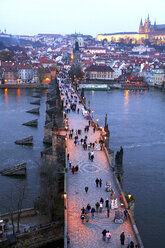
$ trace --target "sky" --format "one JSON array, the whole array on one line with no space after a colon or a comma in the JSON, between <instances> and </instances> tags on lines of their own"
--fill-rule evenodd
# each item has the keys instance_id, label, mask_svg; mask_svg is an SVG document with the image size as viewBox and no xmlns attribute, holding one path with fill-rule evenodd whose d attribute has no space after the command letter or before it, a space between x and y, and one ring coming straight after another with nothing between
<instances>
[{"instance_id":1,"label":"sky","mask_svg":"<svg viewBox=\"0 0 165 248\"><path fill-rule=\"evenodd\" d=\"M165 17L164 13L165 5L165 0L121 0L54 0L0 0L0 8L1 12L0 17L0 28L2 32L6 27L6 32L10 34L29 35L36 35L39 33L70 34L76 33L89 34L95 36L100 33L127 32L138 32L139 25L141 17L145 21L149 13L151 22L153 24L156 18L157 24L165 24Z\"/></svg>"}]
</instances>

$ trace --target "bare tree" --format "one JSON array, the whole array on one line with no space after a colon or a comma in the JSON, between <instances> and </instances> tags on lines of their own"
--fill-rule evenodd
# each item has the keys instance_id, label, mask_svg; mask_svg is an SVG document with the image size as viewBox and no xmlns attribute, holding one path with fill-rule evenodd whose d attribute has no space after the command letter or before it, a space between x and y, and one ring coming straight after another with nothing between
<instances>
[{"instance_id":1,"label":"bare tree","mask_svg":"<svg viewBox=\"0 0 165 248\"><path fill-rule=\"evenodd\" d=\"M19 193L19 195L17 207L17 233L21 232L20 231L19 227L20 221L20 219L22 211L23 202L25 194L25 183L22 189Z\"/></svg>"},{"instance_id":2,"label":"bare tree","mask_svg":"<svg viewBox=\"0 0 165 248\"><path fill-rule=\"evenodd\" d=\"M13 235L15 235L15 230L14 219L14 215L13 217L14 213L13 200L13 193L11 190L10 201L10 206L9 211L11 222L13 229Z\"/></svg>"}]
</instances>

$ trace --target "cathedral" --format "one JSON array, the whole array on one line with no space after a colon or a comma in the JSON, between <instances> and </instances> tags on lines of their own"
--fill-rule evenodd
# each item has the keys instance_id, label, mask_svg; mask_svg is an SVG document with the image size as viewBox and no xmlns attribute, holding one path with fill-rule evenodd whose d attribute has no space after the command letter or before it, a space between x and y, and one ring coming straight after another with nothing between
<instances>
[{"instance_id":1,"label":"cathedral","mask_svg":"<svg viewBox=\"0 0 165 248\"><path fill-rule=\"evenodd\" d=\"M165 24L164 24L157 25L155 20L154 25L152 25L148 14L148 17L145 21L143 26L143 24L142 18L141 20L138 32L124 32L118 33L102 34L98 34L97 36L97 40L99 41L116 42L120 43L121 42L133 44L144 44L148 41L152 44L161 45L165 45Z\"/></svg>"},{"instance_id":2,"label":"cathedral","mask_svg":"<svg viewBox=\"0 0 165 248\"><path fill-rule=\"evenodd\" d=\"M154 25L152 25L150 19L148 14L148 16L147 21L146 19L143 26L142 18L141 20L139 28L139 33L142 34L157 35L165 35L165 24L157 25L155 20Z\"/></svg>"}]
</instances>

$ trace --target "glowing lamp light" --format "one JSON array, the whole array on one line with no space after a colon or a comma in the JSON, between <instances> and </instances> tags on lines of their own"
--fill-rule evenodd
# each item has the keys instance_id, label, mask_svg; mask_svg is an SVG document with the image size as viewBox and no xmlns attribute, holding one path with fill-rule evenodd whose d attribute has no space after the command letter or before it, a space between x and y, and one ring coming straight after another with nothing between
<instances>
[{"instance_id":1,"label":"glowing lamp light","mask_svg":"<svg viewBox=\"0 0 165 248\"><path fill-rule=\"evenodd\" d=\"M105 141L107 138L108 137L104 137Z\"/></svg>"},{"instance_id":2,"label":"glowing lamp light","mask_svg":"<svg viewBox=\"0 0 165 248\"><path fill-rule=\"evenodd\" d=\"M67 193L65 191L63 195L64 199L66 199L67 195Z\"/></svg>"},{"instance_id":3,"label":"glowing lamp light","mask_svg":"<svg viewBox=\"0 0 165 248\"><path fill-rule=\"evenodd\" d=\"M65 137L65 141L67 141L67 137Z\"/></svg>"},{"instance_id":4,"label":"glowing lamp light","mask_svg":"<svg viewBox=\"0 0 165 248\"><path fill-rule=\"evenodd\" d=\"M132 196L130 192L128 194L128 199L130 200Z\"/></svg>"}]
</instances>

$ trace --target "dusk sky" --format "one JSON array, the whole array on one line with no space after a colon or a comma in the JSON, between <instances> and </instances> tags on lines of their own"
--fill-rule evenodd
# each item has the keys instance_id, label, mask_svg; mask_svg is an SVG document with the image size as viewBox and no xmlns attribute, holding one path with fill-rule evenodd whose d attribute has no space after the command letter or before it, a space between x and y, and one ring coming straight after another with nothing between
<instances>
[{"instance_id":1,"label":"dusk sky","mask_svg":"<svg viewBox=\"0 0 165 248\"><path fill-rule=\"evenodd\" d=\"M7 30L7 33L14 34L27 34L31 35L41 33L53 33L70 34L76 32L95 36L100 33L125 32L133 31L137 33L141 17L144 19L149 15L152 22L153 23L156 17L157 24L165 24L164 10L165 6L165 0L159 0L155 1L151 0L140 0L136 1L130 0L118 0L114 1L108 0L81 0L83 1L75 0L35 0L0 0L0 7L1 11L0 18L0 27L1 31Z\"/></svg>"}]
</instances>

